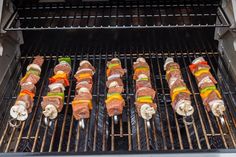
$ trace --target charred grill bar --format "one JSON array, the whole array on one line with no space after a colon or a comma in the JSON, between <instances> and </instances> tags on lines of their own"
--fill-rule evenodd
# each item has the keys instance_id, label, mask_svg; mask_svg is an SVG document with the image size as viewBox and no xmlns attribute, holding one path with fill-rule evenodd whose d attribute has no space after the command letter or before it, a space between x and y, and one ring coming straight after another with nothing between
<instances>
[{"instance_id":1,"label":"charred grill bar","mask_svg":"<svg viewBox=\"0 0 236 157\"><path fill-rule=\"evenodd\" d=\"M85 53L78 55L72 55L72 73L74 73L81 60L87 59L96 67L97 71L94 76L94 80L93 97L94 108L91 112L91 118L85 121L86 125L85 129L80 128L77 121L73 118L71 102L75 94L74 86L77 81L72 77L70 77L71 86L65 92L65 101L63 109L51 126L44 126L42 112L40 105L40 101L46 90L48 83L48 77L52 75L53 69L59 56L45 56L45 63L42 68L42 75L35 98L34 107L32 113L26 121L18 128L11 128L8 124L1 129L2 136L0 140L1 150L4 152L70 152L117 151L124 150L132 151L137 150L149 150L158 151L196 149L202 150L209 149L224 148L228 149L236 147L235 138L236 123L234 119L236 115L232 111L232 106L234 92L228 90L228 86L222 86L226 82L215 72L224 70L223 62L218 52L165 52L120 53L106 54L100 52L98 55ZM133 93L134 89L133 74L133 70L128 70L124 77L124 85L125 91L123 95L127 105L124 109L122 117L120 119L120 123L115 126L111 118L108 118L104 104L106 98L105 93L105 74L107 61L115 57L119 57L125 69L132 69L133 62L139 57L144 57L150 65L151 75L151 79L155 89L159 93L155 99L157 103L157 112L152 120L150 120L151 128L148 129L142 118L138 118L134 104L135 99ZM216 117L204 110L197 88L196 83L189 70L188 66L196 56L204 56L212 68L213 74L219 82L218 88L222 93L226 106L223 125ZM181 118L172 110L168 86L165 77L165 73L163 69L164 62L167 57L173 57L180 65L184 80L192 93L191 98L195 111L193 115L194 121L192 125L187 125L183 123ZM4 99L1 103L10 106L14 101L19 88L19 83L14 90L12 97ZM22 68L33 60L33 56L26 56L21 59ZM19 69L15 77L19 77L20 72Z\"/></svg>"}]
</instances>

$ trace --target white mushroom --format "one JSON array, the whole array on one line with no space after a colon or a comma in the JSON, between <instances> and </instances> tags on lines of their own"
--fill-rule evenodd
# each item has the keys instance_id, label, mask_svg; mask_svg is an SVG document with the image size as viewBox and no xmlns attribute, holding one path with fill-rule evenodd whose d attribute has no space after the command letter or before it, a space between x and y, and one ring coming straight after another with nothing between
<instances>
[{"instance_id":1,"label":"white mushroom","mask_svg":"<svg viewBox=\"0 0 236 157\"><path fill-rule=\"evenodd\" d=\"M22 121L26 120L28 116L28 112L26 108L26 103L23 101L17 101L15 105L11 107L10 112L11 117L20 121Z\"/></svg>"},{"instance_id":2,"label":"white mushroom","mask_svg":"<svg viewBox=\"0 0 236 157\"><path fill-rule=\"evenodd\" d=\"M91 71L93 75L94 73L95 72L91 69L87 68L85 68L78 70L76 73L76 74L84 72Z\"/></svg>"},{"instance_id":3,"label":"white mushroom","mask_svg":"<svg viewBox=\"0 0 236 157\"><path fill-rule=\"evenodd\" d=\"M193 114L194 110L194 109L191 105L191 101L187 100L181 100L177 102L175 108L176 112L180 115L183 116L189 116Z\"/></svg>"},{"instance_id":4,"label":"white mushroom","mask_svg":"<svg viewBox=\"0 0 236 157\"><path fill-rule=\"evenodd\" d=\"M209 105L213 114L218 117L222 115L223 115L223 113L225 110L225 108L223 100L214 100L210 102L209 101Z\"/></svg>"},{"instance_id":5,"label":"white mushroom","mask_svg":"<svg viewBox=\"0 0 236 157\"><path fill-rule=\"evenodd\" d=\"M140 111L141 115L142 118L146 120L150 120L151 119L153 114L155 114L155 112L154 108L147 104L143 104L141 107Z\"/></svg>"},{"instance_id":6,"label":"white mushroom","mask_svg":"<svg viewBox=\"0 0 236 157\"><path fill-rule=\"evenodd\" d=\"M48 104L45 108L45 110L43 112L44 116L49 118L50 119L55 119L57 117L58 113L58 112L55 106L50 104Z\"/></svg>"}]
</instances>

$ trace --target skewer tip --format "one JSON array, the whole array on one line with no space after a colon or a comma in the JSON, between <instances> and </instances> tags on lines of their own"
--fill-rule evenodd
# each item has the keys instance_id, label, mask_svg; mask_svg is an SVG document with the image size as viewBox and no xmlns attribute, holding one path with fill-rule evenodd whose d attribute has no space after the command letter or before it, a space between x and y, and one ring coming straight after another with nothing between
<instances>
[{"instance_id":1,"label":"skewer tip","mask_svg":"<svg viewBox=\"0 0 236 157\"><path fill-rule=\"evenodd\" d=\"M46 126L51 126L52 124L52 120L48 117L44 117L44 122Z\"/></svg>"},{"instance_id":2,"label":"skewer tip","mask_svg":"<svg viewBox=\"0 0 236 157\"><path fill-rule=\"evenodd\" d=\"M79 120L79 125L83 130L85 127L84 118L83 120L83 118Z\"/></svg>"},{"instance_id":3,"label":"skewer tip","mask_svg":"<svg viewBox=\"0 0 236 157\"><path fill-rule=\"evenodd\" d=\"M8 121L8 122L10 126L14 128L18 128L21 124L21 121L20 121L15 118L13 118Z\"/></svg>"},{"instance_id":4,"label":"skewer tip","mask_svg":"<svg viewBox=\"0 0 236 157\"><path fill-rule=\"evenodd\" d=\"M116 115L114 115L113 119L114 117L114 123L117 124L118 124L118 116Z\"/></svg>"},{"instance_id":5,"label":"skewer tip","mask_svg":"<svg viewBox=\"0 0 236 157\"><path fill-rule=\"evenodd\" d=\"M192 125L194 123L194 119L193 116L184 116L183 118L183 122L187 125Z\"/></svg>"}]
</instances>

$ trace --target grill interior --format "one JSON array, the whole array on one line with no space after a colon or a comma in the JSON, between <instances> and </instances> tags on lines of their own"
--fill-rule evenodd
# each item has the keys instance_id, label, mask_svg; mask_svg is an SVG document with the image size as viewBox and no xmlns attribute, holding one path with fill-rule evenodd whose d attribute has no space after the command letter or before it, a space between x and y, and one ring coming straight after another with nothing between
<instances>
[{"instance_id":1,"label":"grill interior","mask_svg":"<svg viewBox=\"0 0 236 157\"><path fill-rule=\"evenodd\" d=\"M154 151L181 150L196 149L200 150L211 149L227 149L236 147L235 138L235 134L236 128L234 107L232 103L234 102L234 93L229 90L229 86L224 79L223 72L225 72L224 63L218 53L214 51L210 52L147 52L143 51L138 53L120 52L115 52L111 54L99 52L98 54L85 52L78 54L71 55L73 62L73 74L78 66L79 61L83 59L88 59L96 68L96 73L94 77L93 100L94 107L91 114L91 118L86 121L86 128L83 130L78 127L78 122L73 119L72 112L71 102L75 93L75 80L71 74L70 81L70 86L66 92L66 97L63 110L51 126L45 126L42 118L40 103L47 91L48 79L52 74L54 65L57 64L58 55L45 56L46 60L43 66L42 74L42 78L38 86L33 110L26 122L23 122L20 128L11 128L6 122L9 117L7 114L1 124L1 130L2 136L0 140L1 151L6 152L91 152L103 151L107 152L112 151L145 151L149 150ZM210 64L214 75L219 83L218 87L221 91L225 101L227 108L224 118L224 124L222 124L220 119L215 118L211 113L206 112L202 104L196 84L187 66L196 56L204 56ZM136 58L141 56L145 57L150 65L152 74L151 78L155 89L158 93L155 99L158 105L158 110L151 122L151 128L149 129L141 118L138 118L134 105L134 82L132 79L132 64ZM193 116L194 120L193 125L187 125L182 122L182 118L175 114L172 109L170 103L169 89L165 80L165 74L163 70L164 59L168 56L172 56L181 66L184 79L192 93L192 101L195 111ZM111 119L107 116L104 104L106 92L105 83L105 77L106 61L114 57L119 57L124 67L129 69L124 78L125 86L124 96L126 101L126 106L120 119L120 123L116 126ZM32 60L33 56L25 56L20 59L20 63L13 78L11 80L15 83L11 90L10 96L3 99L1 103L4 106L8 106L6 111L8 112L10 107L14 102L19 91L18 77L25 73L25 68Z\"/></svg>"},{"instance_id":2,"label":"grill interior","mask_svg":"<svg viewBox=\"0 0 236 157\"><path fill-rule=\"evenodd\" d=\"M225 27L229 24L224 14L219 14L222 10L217 1L203 0L140 1L132 0L126 1L122 0L116 1L92 3L80 2L69 0L73 3L34 3L16 4L16 11L9 20L5 30L23 30L24 43L21 47L21 56L16 64L15 69L4 91L3 97L0 101L1 108L0 113L0 152L23 152L27 154L31 152L42 152L46 154L84 154L134 152L132 153L147 152L163 153L172 152L185 152L191 150L196 152L226 150L230 152L236 150L236 109L235 104L236 92L236 85L227 70L227 63L223 58L224 53L218 53L217 48L218 44L213 38L216 27ZM67 55L72 58L73 73L75 73L81 60L87 59L97 68L94 77L93 100L94 107L91 113L91 118L87 120L85 129L79 129L78 122L73 117L71 103L75 94L75 80L72 73L70 77L70 85L65 92L65 103L62 111L50 127L44 124L40 103L43 96L47 94L48 78L52 75L54 66L58 63L56 58ZM14 103L20 91L19 80L25 74L27 65L31 63L34 56L39 54L45 57L45 62L42 68L41 78L38 84L34 104L33 111L25 122L18 128L11 128L8 123L10 108ZM211 67L211 71L218 82L217 88L221 91L226 107L226 112L223 119L216 118L205 110L194 78L187 67L195 57L203 56L209 63ZM151 129L147 128L146 124L136 113L134 102L134 86L132 64L139 57L144 57L150 65L152 84L157 93L155 100L158 107L157 112L151 121ZM184 80L192 93L191 98L195 111L193 117L194 121L193 125L186 125L181 118L172 109L169 91L163 68L164 61L170 55L180 64ZM123 95L127 104L117 125L107 115L104 102L106 97L105 79L106 62L114 57L119 57L123 66L127 71L124 77L125 91ZM134 28L146 28L144 29L132 29Z\"/></svg>"}]
</instances>

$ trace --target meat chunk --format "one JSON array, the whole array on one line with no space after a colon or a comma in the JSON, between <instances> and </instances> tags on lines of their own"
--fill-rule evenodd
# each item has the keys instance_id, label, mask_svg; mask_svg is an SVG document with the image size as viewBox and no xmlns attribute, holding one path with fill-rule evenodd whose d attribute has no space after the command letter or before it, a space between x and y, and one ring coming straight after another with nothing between
<instances>
[{"instance_id":1,"label":"meat chunk","mask_svg":"<svg viewBox=\"0 0 236 157\"><path fill-rule=\"evenodd\" d=\"M78 93L74 98L74 100L91 100L92 98L92 94L89 92L80 92L82 93Z\"/></svg>"},{"instance_id":2,"label":"meat chunk","mask_svg":"<svg viewBox=\"0 0 236 157\"><path fill-rule=\"evenodd\" d=\"M24 84L21 86L21 91L25 90L32 91L30 92L34 93L36 92L36 88L34 84L26 84L28 83Z\"/></svg>"},{"instance_id":3,"label":"meat chunk","mask_svg":"<svg viewBox=\"0 0 236 157\"><path fill-rule=\"evenodd\" d=\"M155 90L154 90L151 88L145 87L141 87L143 88L139 88L136 92L136 99L137 97L146 96L151 96L153 100L155 98L155 94L156 94Z\"/></svg>"},{"instance_id":4,"label":"meat chunk","mask_svg":"<svg viewBox=\"0 0 236 157\"><path fill-rule=\"evenodd\" d=\"M32 82L30 83L35 84L39 81L40 77L31 73L27 73L21 80L20 83L21 87L24 83Z\"/></svg>"},{"instance_id":5,"label":"meat chunk","mask_svg":"<svg viewBox=\"0 0 236 157\"><path fill-rule=\"evenodd\" d=\"M147 80L148 81L144 80L139 80L141 81L136 81L136 90L143 87L152 88L151 82Z\"/></svg>"},{"instance_id":6,"label":"meat chunk","mask_svg":"<svg viewBox=\"0 0 236 157\"><path fill-rule=\"evenodd\" d=\"M167 70L166 76L166 80L168 80L172 77L179 78L177 79L182 79L182 75L180 70L178 69L174 69L176 70L168 71Z\"/></svg>"},{"instance_id":7,"label":"meat chunk","mask_svg":"<svg viewBox=\"0 0 236 157\"><path fill-rule=\"evenodd\" d=\"M150 77L150 71L146 69L138 69L140 70L135 70L133 77L134 80L137 80L139 75L143 74L147 76L149 79Z\"/></svg>"},{"instance_id":8,"label":"meat chunk","mask_svg":"<svg viewBox=\"0 0 236 157\"><path fill-rule=\"evenodd\" d=\"M113 87L116 86L114 87L121 86L123 87L124 85L123 86L123 82L121 78L117 78L110 80L106 81L106 84L107 88L111 88L113 85Z\"/></svg>"},{"instance_id":9,"label":"meat chunk","mask_svg":"<svg viewBox=\"0 0 236 157\"><path fill-rule=\"evenodd\" d=\"M51 105L55 106L58 112L62 112L61 111L63 107L63 102L61 98L62 97L52 96L45 96L44 95L43 100L41 104L43 110L45 110L46 106L50 104Z\"/></svg>"},{"instance_id":10,"label":"meat chunk","mask_svg":"<svg viewBox=\"0 0 236 157\"><path fill-rule=\"evenodd\" d=\"M73 103L72 106L73 111L73 115L77 121L78 120L79 120L83 118L88 118L90 117L90 113L89 109L88 105L89 107L88 103Z\"/></svg>"},{"instance_id":11,"label":"meat chunk","mask_svg":"<svg viewBox=\"0 0 236 157\"><path fill-rule=\"evenodd\" d=\"M180 67L178 63L174 62L170 62L170 63L166 65L166 70L168 71L172 69L180 69Z\"/></svg>"},{"instance_id":12,"label":"meat chunk","mask_svg":"<svg viewBox=\"0 0 236 157\"><path fill-rule=\"evenodd\" d=\"M198 84L203 78L207 77L215 84L217 84L217 82L214 77L213 77L211 73L203 73L199 76L197 76L195 77Z\"/></svg>"},{"instance_id":13,"label":"meat chunk","mask_svg":"<svg viewBox=\"0 0 236 157\"><path fill-rule=\"evenodd\" d=\"M36 56L33 61L32 63L35 64L39 65L41 67L44 62L44 60L43 56Z\"/></svg>"},{"instance_id":14,"label":"meat chunk","mask_svg":"<svg viewBox=\"0 0 236 157\"><path fill-rule=\"evenodd\" d=\"M77 92L80 88L87 88L91 93L92 91L92 84L86 83L78 83L76 84L76 88ZM85 80L85 82L86 82L86 81Z\"/></svg>"},{"instance_id":15,"label":"meat chunk","mask_svg":"<svg viewBox=\"0 0 236 157\"><path fill-rule=\"evenodd\" d=\"M19 95L17 98L16 103L18 101L22 101L26 103L26 108L29 114L30 113L32 112L33 103L33 99L29 96L31 95L26 94L24 95Z\"/></svg>"},{"instance_id":16,"label":"meat chunk","mask_svg":"<svg viewBox=\"0 0 236 157\"><path fill-rule=\"evenodd\" d=\"M106 102L106 104L107 112L110 117L115 115L119 115L122 114L123 108L125 104L124 100L114 99L112 100L107 104Z\"/></svg>"},{"instance_id":17,"label":"meat chunk","mask_svg":"<svg viewBox=\"0 0 236 157\"><path fill-rule=\"evenodd\" d=\"M124 90L123 86L118 86L120 87L112 87L108 89L108 93L120 93L124 92Z\"/></svg>"},{"instance_id":18,"label":"meat chunk","mask_svg":"<svg viewBox=\"0 0 236 157\"><path fill-rule=\"evenodd\" d=\"M54 74L57 74L58 71L62 71L68 75L66 76L69 76L71 71L71 66L67 64L62 64L60 63L56 65L54 69Z\"/></svg>"}]
</instances>

